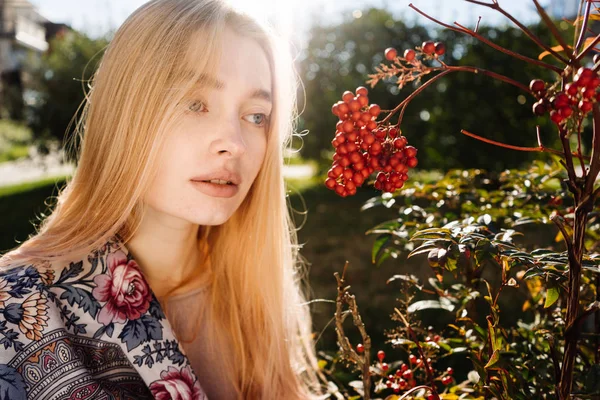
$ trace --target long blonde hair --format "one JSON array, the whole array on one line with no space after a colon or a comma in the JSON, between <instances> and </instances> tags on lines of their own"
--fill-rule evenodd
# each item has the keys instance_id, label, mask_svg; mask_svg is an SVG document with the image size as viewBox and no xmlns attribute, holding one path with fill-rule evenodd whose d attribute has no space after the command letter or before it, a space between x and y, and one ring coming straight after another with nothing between
<instances>
[{"instance_id":1,"label":"long blonde hair","mask_svg":"<svg viewBox=\"0 0 600 400\"><path fill-rule=\"evenodd\" d=\"M249 193L239 208L229 220L220 226L200 227L198 238L210 247L212 314L215 319L207 338L209 346L224 349L222 365L241 398L286 399L314 398L321 393L317 372L317 361L312 335L312 320L306 300L305 269L298 252L296 231L288 208L282 170L284 148L290 145L294 127L296 81L288 49L267 28L217 0L153 0L142 6L129 17L116 33L92 79L81 117L75 130L80 137L81 147L76 170L60 193L53 211L40 225L36 234L0 259L0 266L62 260L84 255L100 247L113 235L119 235L125 243L133 236L144 210L141 200L156 171L158 155L165 136L177 115L176 106L203 73L214 71L220 55L218 45L225 27L256 40L264 50L271 64L274 105L264 163Z\"/></svg>"}]
</instances>

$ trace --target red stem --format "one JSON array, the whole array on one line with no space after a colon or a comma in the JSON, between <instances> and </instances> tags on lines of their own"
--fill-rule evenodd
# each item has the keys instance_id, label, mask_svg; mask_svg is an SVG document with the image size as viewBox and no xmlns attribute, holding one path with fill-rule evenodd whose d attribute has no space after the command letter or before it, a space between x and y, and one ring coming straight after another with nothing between
<instances>
[{"instance_id":1,"label":"red stem","mask_svg":"<svg viewBox=\"0 0 600 400\"><path fill-rule=\"evenodd\" d=\"M590 12L591 7L591 3L592 2L588 1L587 6L585 10L582 22L581 30L578 38L573 50L573 57L575 57L580 47L583 43L584 38L588 23L588 20Z\"/></svg>"},{"instance_id":2,"label":"red stem","mask_svg":"<svg viewBox=\"0 0 600 400\"><path fill-rule=\"evenodd\" d=\"M467 0L465 1L477 4L496 10L502 14L521 29L527 36L539 46L550 53L556 58L565 64L569 64L569 60L566 59L546 45L535 35L526 27L505 10L501 8L497 2L494 2L494 4L489 4L480 2L473 0Z\"/></svg>"},{"instance_id":3,"label":"red stem","mask_svg":"<svg viewBox=\"0 0 600 400\"><path fill-rule=\"evenodd\" d=\"M451 70L446 70L428 80L427 82L422 85L412 93L392 110L379 124L384 124L390 119L392 115L399 111L403 106L409 102L428 86L443 76L451 72Z\"/></svg>"},{"instance_id":4,"label":"red stem","mask_svg":"<svg viewBox=\"0 0 600 400\"><path fill-rule=\"evenodd\" d=\"M599 43L600 41L600 34L595 37L595 38L589 45L585 47L582 51L576 58L576 60L580 60L589 50L595 47L595 45Z\"/></svg>"},{"instance_id":5,"label":"red stem","mask_svg":"<svg viewBox=\"0 0 600 400\"><path fill-rule=\"evenodd\" d=\"M479 136L470 132L465 130L461 130L461 133L481 141L494 145L501 147L519 151L532 152L547 152L553 154L560 155L564 155L563 152L548 148L541 145L538 147L526 147L516 146L499 142ZM576 155L575 153L571 155ZM539 141L539 135L538 138Z\"/></svg>"},{"instance_id":6,"label":"red stem","mask_svg":"<svg viewBox=\"0 0 600 400\"><path fill-rule=\"evenodd\" d=\"M428 15L416 7L412 3L408 5L420 14L434 22L448 29L458 32L467 34L473 37L495 49L510 56L524 61L533 64L549 69L559 74L562 73L562 69L553 65L534 59L527 57L498 45L492 42L479 34L478 33L464 27L458 28L444 23Z\"/></svg>"}]
</instances>

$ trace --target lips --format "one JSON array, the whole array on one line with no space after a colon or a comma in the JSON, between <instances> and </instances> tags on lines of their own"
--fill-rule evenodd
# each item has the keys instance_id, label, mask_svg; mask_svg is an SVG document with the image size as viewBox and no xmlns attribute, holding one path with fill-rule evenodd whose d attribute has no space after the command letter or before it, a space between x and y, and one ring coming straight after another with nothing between
<instances>
[{"instance_id":1,"label":"lips","mask_svg":"<svg viewBox=\"0 0 600 400\"><path fill-rule=\"evenodd\" d=\"M203 175L192 178L191 180L197 182L208 182L214 180L224 181L228 183L231 182L231 184L237 186L241 184L241 177L237 174L233 172L226 170L220 170L222 171L217 171Z\"/></svg>"}]
</instances>

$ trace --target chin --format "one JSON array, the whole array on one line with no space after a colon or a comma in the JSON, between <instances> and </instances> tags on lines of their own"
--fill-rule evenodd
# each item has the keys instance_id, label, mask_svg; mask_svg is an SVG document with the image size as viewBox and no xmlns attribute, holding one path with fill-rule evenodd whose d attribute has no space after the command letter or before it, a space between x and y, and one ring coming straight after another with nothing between
<instances>
[{"instance_id":1,"label":"chin","mask_svg":"<svg viewBox=\"0 0 600 400\"><path fill-rule=\"evenodd\" d=\"M221 212L217 211L207 215L205 212L207 210L203 210L203 215L199 215L189 216L188 221L189 221L198 225L213 226L221 225L228 221L233 213Z\"/></svg>"}]
</instances>

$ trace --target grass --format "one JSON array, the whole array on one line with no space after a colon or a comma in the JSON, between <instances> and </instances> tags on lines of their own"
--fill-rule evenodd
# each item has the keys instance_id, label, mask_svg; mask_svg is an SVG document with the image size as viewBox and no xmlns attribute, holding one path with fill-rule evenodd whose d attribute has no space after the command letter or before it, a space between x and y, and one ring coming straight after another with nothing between
<instances>
[{"instance_id":1,"label":"grass","mask_svg":"<svg viewBox=\"0 0 600 400\"><path fill-rule=\"evenodd\" d=\"M0 152L0 163L5 162L12 161L27 157L29 153L29 145L13 145L5 151Z\"/></svg>"}]
</instances>

